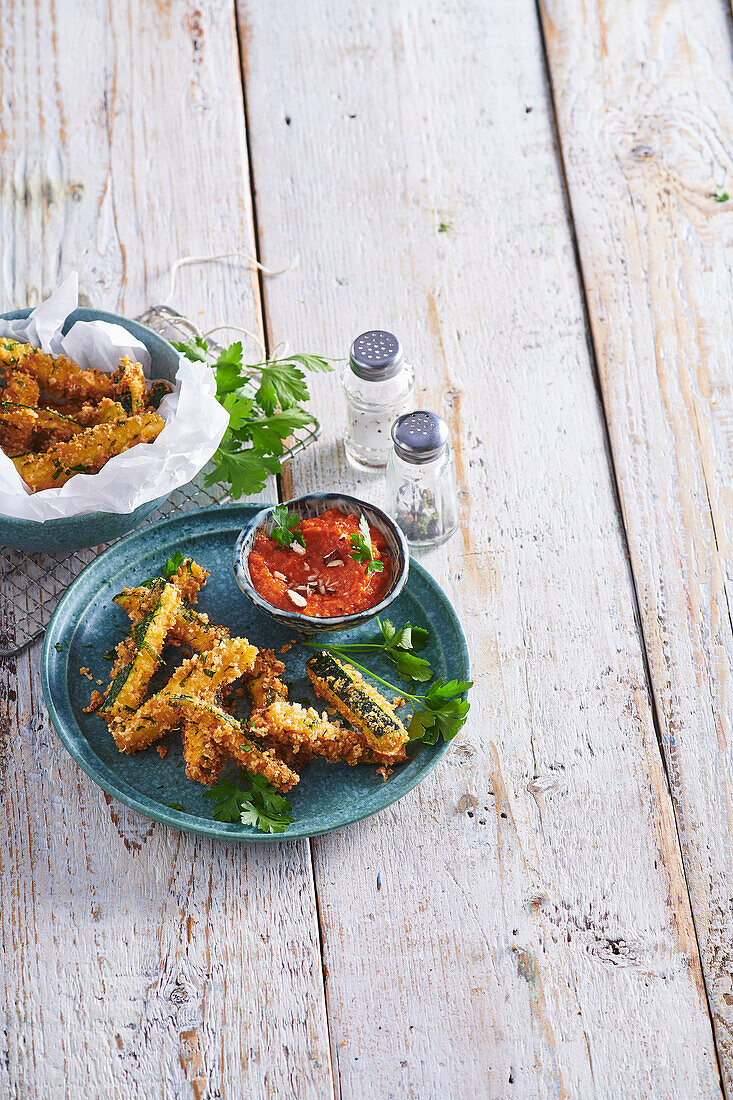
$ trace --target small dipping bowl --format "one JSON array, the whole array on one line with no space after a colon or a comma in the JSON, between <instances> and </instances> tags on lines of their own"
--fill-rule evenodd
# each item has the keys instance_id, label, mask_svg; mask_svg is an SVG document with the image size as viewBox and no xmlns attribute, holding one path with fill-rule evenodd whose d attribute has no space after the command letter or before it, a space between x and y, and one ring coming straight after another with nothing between
<instances>
[{"instance_id":1,"label":"small dipping bowl","mask_svg":"<svg viewBox=\"0 0 733 1100\"><path fill-rule=\"evenodd\" d=\"M255 588L251 579L248 560L258 528L263 527L269 533L273 527L272 518L275 505L264 508L252 517L240 534L235 545L233 557L233 568L237 584L250 601L277 622L303 635L312 635L327 631L349 630L384 612L398 596L406 583L409 567L409 553L406 539L394 520L378 507L348 495L336 493L316 493L300 496L284 503L289 512L295 513L303 519L316 517L328 509L335 508L358 516L365 515L370 525L378 529L385 539L392 562L392 574L390 587L385 597L373 607L360 611L339 616L319 617L273 607Z\"/></svg>"}]
</instances>

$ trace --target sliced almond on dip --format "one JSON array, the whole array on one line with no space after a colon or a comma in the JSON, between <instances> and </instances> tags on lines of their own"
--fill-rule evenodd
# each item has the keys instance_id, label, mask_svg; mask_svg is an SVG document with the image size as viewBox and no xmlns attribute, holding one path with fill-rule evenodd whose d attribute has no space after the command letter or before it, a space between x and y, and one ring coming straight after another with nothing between
<instances>
[{"instance_id":1,"label":"sliced almond on dip","mask_svg":"<svg viewBox=\"0 0 733 1100\"><path fill-rule=\"evenodd\" d=\"M295 606L303 608L307 606L307 600L297 592L290 589L288 589L286 593Z\"/></svg>"},{"instance_id":2,"label":"sliced almond on dip","mask_svg":"<svg viewBox=\"0 0 733 1100\"><path fill-rule=\"evenodd\" d=\"M301 545L297 542L293 542L291 546L292 551L299 555L304 556L306 553L306 549Z\"/></svg>"},{"instance_id":3,"label":"sliced almond on dip","mask_svg":"<svg viewBox=\"0 0 733 1100\"><path fill-rule=\"evenodd\" d=\"M286 582L287 580L286 576L281 573L281 572L274 570L272 575L279 580Z\"/></svg>"},{"instance_id":4,"label":"sliced almond on dip","mask_svg":"<svg viewBox=\"0 0 733 1100\"><path fill-rule=\"evenodd\" d=\"M343 567L345 563L340 559L336 559L326 563L326 568Z\"/></svg>"}]
</instances>

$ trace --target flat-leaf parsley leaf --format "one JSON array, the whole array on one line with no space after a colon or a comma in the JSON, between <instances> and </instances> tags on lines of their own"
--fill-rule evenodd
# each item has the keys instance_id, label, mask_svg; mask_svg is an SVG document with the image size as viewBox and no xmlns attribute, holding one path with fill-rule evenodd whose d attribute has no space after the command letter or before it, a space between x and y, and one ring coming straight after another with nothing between
<instances>
[{"instance_id":1,"label":"flat-leaf parsley leaf","mask_svg":"<svg viewBox=\"0 0 733 1100\"><path fill-rule=\"evenodd\" d=\"M361 564L366 564L366 573L375 572L382 572L384 567L383 562L375 556L375 550L373 545L368 521L366 516L362 515L359 526L359 533L351 534L351 542L352 550L350 557Z\"/></svg>"}]
</instances>

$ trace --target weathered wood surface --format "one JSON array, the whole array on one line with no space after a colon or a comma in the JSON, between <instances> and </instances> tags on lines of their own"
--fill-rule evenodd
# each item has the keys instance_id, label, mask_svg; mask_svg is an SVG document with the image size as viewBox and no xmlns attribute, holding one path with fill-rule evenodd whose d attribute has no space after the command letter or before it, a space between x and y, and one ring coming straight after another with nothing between
<instances>
[{"instance_id":1,"label":"weathered wood surface","mask_svg":"<svg viewBox=\"0 0 733 1100\"><path fill-rule=\"evenodd\" d=\"M472 719L450 757L422 787L378 817L328 838L259 850L222 845L165 830L106 798L67 758L50 730L41 699L38 650L0 667L0 796L8 825L0 844L0 887L5 1015L0 1054L0 1093L16 1097L374 1097L714 1097L721 1090L671 804L654 731L624 541L605 444L534 5L373 3L353 8L307 0L287 11L253 0L238 7L260 243L264 261L278 267L300 252L301 272L264 287L270 341L343 355L353 334L377 323L395 327L418 365L424 402L446 414L459 447L462 535L425 561L449 591L467 628L476 682ZM724 601L730 325L717 303L725 288L728 213L708 198L727 161L729 41L720 1L602 5L596 12L548 0L543 16L598 358L667 758L725 1068L728 1064L730 874L726 816L729 635ZM255 248L238 54L231 3L15 3L0 9L0 278L4 306L34 302L73 267L92 302L133 315L165 295L174 258ZM257 278L241 264L182 270L174 305L211 326L231 319L257 330L262 322ZM283 490L342 485L379 500L380 480L355 477L342 460L343 408L335 379L319 388L326 439L293 467Z\"/></svg>"},{"instance_id":2,"label":"weathered wood surface","mask_svg":"<svg viewBox=\"0 0 733 1100\"><path fill-rule=\"evenodd\" d=\"M543 18L567 175L613 452L637 589L662 739L727 1093L733 1094L733 974L730 966L733 937L733 805L731 801L733 724L733 637L730 614L732 470L733 323L730 312L732 204L715 202L714 188L721 183L732 193L730 147L733 130L730 13L726 0L652 2L604 0L589 8L561 0L543 0Z\"/></svg>"},{"instance_id":3,"label":"weathered wood surface","mask_svg":"<svg viewBox=\"0 0 733 1100\"><path fill-rule=\"evenodd\" d=\"M0 1055L0 1095L30 1100L65 1096L78 1098L331 1096L332 1088L311 860L307 842L252 849L194 838L154 824L106 797L70 760L50 728L41 698L38 647L15 662L0 664L1 799L5 825L0 840L3 1022ZM72 267L80 271L82 290L94 304L133 315L166 295L168 265L183 254L210 254L254 247L237 44L231 4L171 4L18 3L0 10L0 102L0 238L3 308L36 301ZM244 265L229 264L181 271L175 305L212 325L232 319L256 329L260 322L257 280Z\"/></svg>"},{"instance_id":4,"label":"weathered wood surface","mask_svg":"<svg viewBox=\"0 0 733 1100\"><path fill-rule=\"evenodd\" d=\"M476 684L471 720L450 758L418 789L380 817L313 843L334 1068L342 1096L690 1097L719 1095L718 1072L671 808L651 715L629 571L605 445L533 4L322 4L303 1L284 18L270 4L241 3L239 14L259 236L264 262L274 262L292 247L303 257L304 278L297 295L284 283L268 285L264 302L271 340L343 355L353 335L374 324L395 328L416 362L425 404L445 412L459 447L462 536L426 560L456 603L468 632ZM345 419L336 381L331 382L325 443L294 463L294 491L338 485L378 500L382 483L349 471L339 441ZM580 20L580 8L568 4L563 21Z\"/></svg>"}]
</instances>

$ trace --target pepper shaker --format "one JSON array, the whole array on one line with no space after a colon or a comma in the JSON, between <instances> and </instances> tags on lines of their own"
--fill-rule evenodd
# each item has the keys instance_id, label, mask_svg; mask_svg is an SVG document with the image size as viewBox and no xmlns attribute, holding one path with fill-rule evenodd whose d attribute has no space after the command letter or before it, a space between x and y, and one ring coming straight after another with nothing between
<instances>
[{"instance_id":1,"label":"pepper shaker","mask_svg":"<svg viewBox=\"0 0 733 1100\"><path fill-rule=\"evenodd\" d=\"M393 445L388 462L386 476L386 509L396 520L410 544L418 548L436 546L448 539L458 526L458 513L455 468L450 446L448 428L444 419L431 411L419 410L401 416L395 420L391 430Z\"/></svg>"},{"instance_id":2,"label":"pepper shaker","mask_svg":"<svg viewBox=\"0 0 733 1100\"><path fill-rule=\"evenodd\" d=\"M346 454L351 465L360 470L371 470L385 467L391 449L390 430L395 418L409 409L413 399L414 373L412 367L405 359L400 341L391 333L381 330L371 330L363 333L354 340L342 379L348 407L348 426L345 444Z\"/></svg>"}]
</instances>

